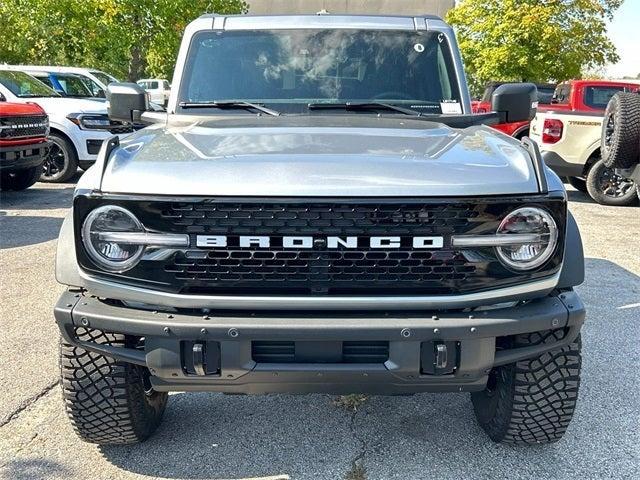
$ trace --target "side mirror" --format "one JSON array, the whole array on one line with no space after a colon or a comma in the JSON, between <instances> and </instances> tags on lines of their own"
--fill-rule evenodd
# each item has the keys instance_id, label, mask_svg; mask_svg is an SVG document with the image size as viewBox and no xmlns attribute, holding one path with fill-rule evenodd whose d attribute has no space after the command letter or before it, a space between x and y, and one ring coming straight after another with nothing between
<instances>
[{"instance_id":1,"label":"side mirror","mask_svg":"<svg viewBox=\"0 0 640 480\"><path fill-rule=\"evenodd\" d=\"M535 85L531 83L512 83L510 84L504 84L496 88L491 99L491 105L492 111L497 112L500 117L499 123L507 123L525 121L530 121L535 117L537 104L537 89Z\"/></svg>"},{"instance_id":2,"label":"side mirror","mask_svg":"<svg viewBox=\"0 0 640 480\"><path fill-rule=\"evenodd\" d=\"M6 98L3 93L0 92L0 102L5 102L6 100Z\"/></svg>"},{"instance_id":3,"label":"side mirror","mask_svg":"<svg viewBox=\"0 0 640 480\"><path fill-rule=\"evenodd\" d=\"M132 123L139 123L141 115L148 109L148 98L146 92L137 83L117 83L115 82L108 85L106 94L108 103L107 108L108 115L111 120Z\"/></svg>"},{"instance_id":4,"label":"side mirror","mask_svg":"<svg viewBox=\"0 0 640 480\"><path fill-rule=\"evenodd\" d=\"M96 97L101 98L105 98L106 96L105 91L101 88L100 88L96 90L95 95Z\"/></svg>"}]
</instances>

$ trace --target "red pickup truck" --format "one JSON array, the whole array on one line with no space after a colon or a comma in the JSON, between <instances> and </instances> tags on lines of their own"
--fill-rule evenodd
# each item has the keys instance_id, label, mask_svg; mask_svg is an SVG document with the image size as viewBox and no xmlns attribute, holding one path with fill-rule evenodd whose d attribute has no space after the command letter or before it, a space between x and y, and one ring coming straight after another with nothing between
<instances>
[{"instance_id":1,"label":"red pickup truck","mask_svg":"<svg viewBox=\"0 0 640 480\"><path fill-rule=\"evenodd\" d=\"M49 143L47 139L49 132L49 125L48 116L40 106L34 103L11 103L4 101L0 96L0 189L5 190L23 190L34 184L40 177Z\"/></svg>"},{"instance_id":2,"label":"red pickup truck","mask_svg":"<svg viewBox=\"0 0 640 480\"><path fill-rule=\"evenodd\" d=\"M578 111L604 111L609 100L618 91L638 91L640 85L635 83L599 80L570 80L561 83L556 86L552 84L536 84L538 91L538 112L563 110ZM495 125L494 128L518 139L529 135L530 122L514 122ZM490 110L491 96L497 87L505 82L492 82L487 85L481 101L472 102L472 108L475 113L483 113Z\"/></svg>"}]
</instances>

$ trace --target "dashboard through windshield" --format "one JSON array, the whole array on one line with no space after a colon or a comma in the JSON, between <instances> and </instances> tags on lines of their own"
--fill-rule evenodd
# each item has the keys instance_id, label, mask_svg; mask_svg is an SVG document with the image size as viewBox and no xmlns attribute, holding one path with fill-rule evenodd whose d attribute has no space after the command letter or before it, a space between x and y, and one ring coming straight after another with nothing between
<instances>
[{"instance_id":1,"label":"dashboard through windshield","mask_svg":"<svg viewBox=\"0 0 640 480\"><path fill-rule=\"evenodd\" d=\"M179 94L179 103L206 103L240 101L276 105L280 112L301 112L308 104L344 102L376 102L401 105L426 114L462 113L460 93L453 61L446 36L438 32L347 30L278 30L202 32L195 35L190 48Z\"/></svg>"}]
</instances>

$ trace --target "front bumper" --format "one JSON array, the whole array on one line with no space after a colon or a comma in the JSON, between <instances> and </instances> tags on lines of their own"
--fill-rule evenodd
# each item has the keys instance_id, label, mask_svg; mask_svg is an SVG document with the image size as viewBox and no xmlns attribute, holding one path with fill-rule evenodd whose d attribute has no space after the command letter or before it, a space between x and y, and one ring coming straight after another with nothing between
<instances>
[{"instance_id":1,"label":"front bumper","mask_svg":"<svg viewBox=\"0 0 640 480\"><path fill-rule=\"evenodd\" d=\"M216 391L232 393L304 393L317 392L338 394L353 393L400 394L437 391L475 391L484 389L490 368L535 356L570 343L578 334L585 317L584 306L575 292L566 291L507 308L461 312L386 312L361 314L345 312L255 313L228 312L223 315L152 311L127 307L104 301L85 293L69 290L62 295L55 309L55 318L66 341L79 347L124 361L149 367L154 388L160 391ZM268 363L255 360L254 342L296 341L321 348L342 342L381 342L388 346L388 359L379 363ZM560 342L515 349L496 349L496 339L501 336L563 328L567 332ZM145 337L144 348L123 348L81 340L78 334L88 329ZM452 345L454 368L446 373L425 374L425 350L442 343ZM194 344L203 345L215 352L216 370L208 374L191 372L188 365Z\"/></svg>"},{"instance_id":2,"label":"front bumper","mask_svg":"<svg viewBox=\"0 0 640 480\"><path fill-rule=\"evenodd\" d=\"M50 142L39 142L39 143L20 145L10 145L0 146L0 171L15 170L20 170L35 167L43 163L50 144Z\"/></svg>"},{"instance_id":3,"label":"front bumper","mask_svg":"<svg viewBox=\"0 0 640 480\"><path fill-rule=\"evenodd\" d=\"M74 125L75 129L73 139L74 145L77 149L79 161L84 162L95 162L96 159L103 141L114 136L115 134L107 130L89 130L81 129ZM124 134L117 134L118 137L123 138L130 133L126 133Z\"/></svg>"}]
</instances>

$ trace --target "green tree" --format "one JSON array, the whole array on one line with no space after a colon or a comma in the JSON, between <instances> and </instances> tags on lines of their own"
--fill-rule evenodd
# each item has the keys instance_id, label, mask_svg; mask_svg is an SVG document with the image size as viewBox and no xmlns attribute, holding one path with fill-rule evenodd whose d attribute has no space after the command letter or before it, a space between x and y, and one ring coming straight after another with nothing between
<instances>
[{"instance_id":1,"label":"green tree","mask_svg":"<svg viewBox=\"0 0 640 480\"><path fill-rule=\"evenodd\" d=\"M184 28L190 21L207 12L229 14L246 12L247 4L241 0L0 0L0 30L3 34L3 39L0 43L0 63L25 64L45 64L83 66L103 69L119 77L133 81L144 76L170 78Z\"/></svg>"},{"instance_id":2,"label":"green tree","mask_svg":"<svg viewBox=\"0 0 640 480\"><path fill-rule=\"evenodd\" d=\"M611 19L614 11L621 5L623 0L462 0L447 14L447 19L455 28L462 53L470 86L474 93L479 93L488 80L548 82L580 77L583 72L590 71L618 60L615 48L607 36L606 21Z\"/></svg>"}]
</instances>

